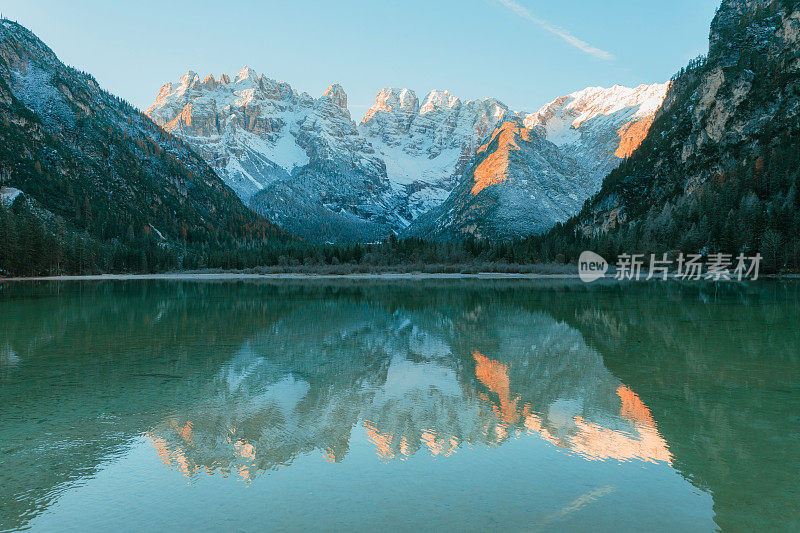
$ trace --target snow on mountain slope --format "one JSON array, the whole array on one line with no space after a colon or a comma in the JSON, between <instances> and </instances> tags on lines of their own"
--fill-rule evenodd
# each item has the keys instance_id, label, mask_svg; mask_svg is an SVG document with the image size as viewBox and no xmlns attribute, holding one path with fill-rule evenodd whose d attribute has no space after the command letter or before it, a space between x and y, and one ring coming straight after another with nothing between
<instances>
[{"instance_id":1,"label":"snow on mountain slope","mask_svg":"<svg viewBox=\"0 0 800 533\"><path fill-rule=\"evenodd\" d=\"M603 178L618 165L621 160L630 156L646 137L655 115L664 100L670 84L664 83L629 88L616 85L610 88L591 87L560 98L542 107L539 111L525 116L524 124L555 144L566 154L574 158L593 179L596 193L602 183Z\"/></svg>"},{"instance_id":2,"label":"snow on mountain slope","mask_svg":"<svg viewBox=\"0 0 800 533\"><path fill-rule=\"evenodd\" d=\"M260 75L246 66L233 80L224 74L215 80L211 75L202 80L191 70L176 84L169 83L162 87L155 103L146 113L167 130L181 137L199 152L240 197L261 213L275 220L286 229L300 236L324 240L375 240L385 237L404 224L395 213L396 208L383 163L366 140L359 134L347 108L347 97L340 85L333 85L318 99L294 91L290 85ZM358 222L359 230L357 235L340 228L330 228L321 221L340 217ZM331 215L319 218L325 211Z\"/></svg>"},{"instance_id":3,"label":"snow on mountain slope","mask_svg":"<svg viewBox=\"0 0 800 533\"><path fill-rule=\"evenodd\" d=\"M22 194L20 190L15 188L8 187L0 187L0 206L8 207L11 206L19 195Z\"/></svg>"},{"instance_id":4,"label":"snow on mountain slope","mask_svg":"<svg viewBox=\"0 0 800 533\"><path fill-rule=\"evenodd\" d=\"M442 203L456 184L456 180L481 143L510 112L505 105L494 99L474 100L463 103L448 92L435 90L429 93L421 106L414 92L408 89L385 88L377 95L375 103L366 114L360 126L361 133L369 140L385 163L389 180L407 208L405 215L412 220Z\"/></svg>"},{"instance_id":5,"label":"snow on mountain slope","mask_svg":"<svg viewBox=\"0 0 800 533\"><path fill-rule=\"evenodd\" d=\"M318 100L245 67L232 81L227 75L202 79L191 70L176 83L165 84L147 114L158 124L187 141L251 207L297 235L314 240L345 242L378 240L392 233L401 233L421 216L441 206L464 181L471 183L477 178L464 172L477 166L479 148L511 121L526 131L536 133L536 147L548 146L543 161L560 161L551 168L539 163L528 168L512 166L512 173L527 183L547 184L540 178L568 171L583 190L572 190L561 201L563 209L550 210L541 220L559 220L599 189L602 179L641 143L668 89L668 84L624 88L589 88L558 99L532 114L515 113L497 99L463 101L446 91L432 90L422 102L411 89L385 88L378 93L374 103L358 126L353 122L347 107L347 96L341 86L333 85ZM541 204L518 202L515 194L500 195L513 203L515 212L526 209L541 210ZM553 191L528 191L522 196L542 198ZM502 153L515 143L505 143L498 148ZM556 156L549 153L555 144Z\"/></svg>"},{"instance_id":6,"label":"snow on mountain slope","mask_svg":"<svg viewBox=\"0 0 800 533\"><path fill-rule=\"evenodd\" d=\"M639 146L645 137L670 85L657 84L633 89L617 86L610 88L589 88L555 100L535 113L526 115L523 121L515 120L504 122L494 133L491 141L479 150L464 172L453 192L442 205L414 221L405 233L415 237L452 239L468 236L499 239L544 232L578 212L585 201L600 189L604 177Z\"/></svg>"},{"instance_id":7,"label":"snow on mountain slope","mask_svg":"<svg viewBox=\"0 0 800 533\"><path fill-rule=\"evenodd\" d=\"M176 84L168 83L161 88L154 104L146 112L156 123L187 141L209 162L245 202L276 179L288 176L294 168L308 163L308 156L295 142L294 135L299 131L299 123L313 111L314 100L306 94L299 95L288 84L259 76L246 66L233 81L225 74L216 79L209 75L203 81L195 72L189 71Z\"/></svg>"},{"instance_id":8,"label":"snow on mountain slope","mask_svg":"<svg viewBox=\"0 0 800 533\"><path fill-rule=\"evenodd\" d=\"M291 232L316 240L376 240L403 229L416 217L441 203L455 186L455 180L483 141L508 112L507 107L495 100L463 102L446 91L432 91L421 105L413 91L406 89L383 89L359 127L352 121L347 106L347 96L340 86L334 84L319 100L296 92L287 83L274 81L246 67L232 80L227 75L202 79L191 70L176 83L164 84L153 106L146 112L156 123L187 141L220 175L244 201Z\"/></svg>"},{"instance_id":9,"label":"snow on mountain slope","mask_svg":"<svg viewBox=\"0 0 800 533\"><path fill-rule=\"evenodd\" d=\"M412 237L452 240L468 237L493 240L524 236L545 231L577 211L582 204L586 190L591 187L590 179L581 174L581 168L572 158L564 156L554 144L546 140L533 130L526 128L519 119L505 122L495 131L488 143L478 149L476 157L453 192L443 204L417 219L405 233Z\"/></svg>"}]
</instances>

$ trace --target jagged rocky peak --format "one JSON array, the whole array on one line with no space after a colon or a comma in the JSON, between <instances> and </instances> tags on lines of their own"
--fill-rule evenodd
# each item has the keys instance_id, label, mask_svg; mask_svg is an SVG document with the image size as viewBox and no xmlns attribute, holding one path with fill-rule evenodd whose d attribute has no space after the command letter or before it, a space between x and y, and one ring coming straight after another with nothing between
<instances>
[{"instance_id":1,"label":"jagged rocky peak","mask_svg":"<svg viewBox=\"0 0 800 533\"><path fill-rule=\"evenodd\" d=\"M414 91L407 88L395 88L391 87L382 89L376 97L375 102L366 115L363 122L367 122L379 112L392 113L400 113L412 117L419 112L419 101Z\"/></svg>"},{"instance_id":2,"label":"jagged rocky peak","mask_svg":"<svg viewBox=\"0 0 800 533\"><path fill-rule=\"evenodd\" d=\"M462 148L470 154L474 153L483 140L491 134L494 129L508 120L516 117L516 113L511 112L507 106L495 98L487 98L482 100L469 100L461 106L455 129L462 135Z\"/></svg>"},{"instance_id":3,"label":"jagged rocky peak","mask_svg":"<svg viewBox=\"0 0 800 533\"><path fill-rule=\"evenodd\" d=\"M258 79L258 75L255 70L247 66L244 66L241 71L237 74L235 78L235 82L239 82L245 80L249 80L254 81Z\"/></svg>"},{"instance_id":4,"label":"jagged rocky peak","mask_svg":"<svg viewBox=\"0 0 800 533\"><path fill-rule=\"evenodd\" d=\"M590 87L557 99L543 107L535 113L525 115L525 127L533 128L540 125L545 127L549 134L565 128L578 129L586 122L599 116L628 112L632 116L652 116L660 108L669 87L669 83L644 85L633 88L616 85L610 88Z\"/></svg>"},{"instance_id":5,"label":"jagged rocky peak","mask_svg":"<svg viewBox=\"0 0 800 533\"><path fill-rule=\"evenodd\" d=\"M214 90L216 87L217 83L213 76L214 75L209 74L204 79L202 83L203 87L208 90Z\"/></svg>"},{"instance_id":6,"label":"jagged rocky peak","mask_svg":"<svg viewBox=\"0 0 800 533\"><path fill-rule=\"evenodd\" d=\"M168 97L173 101L187 95L189 90L201 93L212 93L216 91L223 91L219 94L236 94L246 99L261 96L268 98L285 99L296 96L290 85L284 82L279 82L260 74L246 65L232 80L228 74L223 73L216 80L211 73L202 79L195 71L190 70L180 78L177 84L170 82L161 87L157 100ZM255 89L258 91L244 92L248 89ZM198 96L193 93L191 97Z\"/></svg>"},{"instance_id":7,"label":"jagged rocky peak","mask_svg":"<svg viewBox=\"0 0 800 533\"><path fill-rule=\"evenodd\" d=\"M543 231L577 213L584 201L599 189L605 176L638 148L645 137L669 89L670 84L655 84L629 88L617 85L610 88L592 87L562 97L523 117L510 111L497 100L472 101L460 106L454 127L449 132L440 126L425 120L415 121L413 129L431 128L430 134L451 142L458 138L465 139L467 131L473 131L472 139L484 139L483 144L472 147L472 157L462 167L457 186L442 204L414 221L407 231L406 235L440 238L469 235L484 238L519 236ZM448 114L445 95L437 94L430 100L441 105L422 117Z\"/></svg>"},{"instance_id":8,"label":"jagged rocky peak","mask_svg":"<svg viewBox=\"0 0 800 533\"><path fill-rule=\"evenodd\" d=\"M287 84L260 75L252 68L246 66L232 79L224 72L216 81L211 73L203 79L191 69L175 83L167 83L160 90L154 104L146 112L157 124L174 133L179 129L185 133L196 136L220 135L232 122L227 119L234 119L247 129L254 132L274 130L279 124L275 121L265 121L259 110L266 107L268 113L283 110L303 99Z\"/></svg>"},{"instance_id":9,"label":"jagged rocky peak","mask_svg":"<svg viewBox=\"0 0 800 533\"><path fill-rule=\"evenodd\" d=\"M170 81L161 87L158 93L154 104L151 109L161 103L165 102L166 98L173 92L173 85Z\"/></svg>"},{"instance_id":10,"label":"jagged rocky peak","mask_svg":"<svg viewBox=\"0 0 800 533\"><path fill-rule=\"evenodd\" d=\"M406 88L397 88L389 87L381 90L376 97L375 102L370 108L362 120L362 124L365 128L367 134L381 137L385 142L396 144L397 135L406 133L415 117L419 112L419 101L414 91Z\"/></svg>"},{"instance_id":11,"label":"jagged rocky peak","mask_svg":"<svg viewBox=\"0 0 800 533\"><path fill-rule=\"evenodd\" d=\"M508 108L496 99L462 101L447 91L435 90L429 93L421 104L413 90L388 87L379 92L373 105L362 120L360 131L368 139L385 163L390 182L408 207L403 216L411 220L441 203L452 189L458 177L479 146L508 113Z\"/></svg>"},{"instance_id":12,"label":"jagged rocky peak","mask_svg":"<svg viewBox=\"0 0 800 533\"><path fill-rule=\"evenodd\" d=\"M398 200L391 195L384 167L365 138L361 136L348 111L348 96L340 84L333 84L316 99L304 93L298 94L289 84L269 78L246 66L231 81L226 77L212 86L203 82L191 71L178 83L165 86L148 114L158 124L187 141L215 170L242 200L295 234L309 239L345 241L364 240L370 242L386 236L402 224L391 210Z\"/></svg>"},{"instance_id":13,"label":"jagged rocky peak","mask_svg":"<svg viewBox=\"0 0 800 533\"><path fill-rule=\"evenodd\" d=\"M447 109L458 110L461 106L461 100L445 90L433 90L427 96L424 103L420 109L420 114L425 114L434 111Z\"/></svg>"},{"instance_id":14,"label":"jagged rocky peak","mask_svg":"<svg viewBox=\"0 0 800 533\"><path fill-rule=\"evenodd\" d=\"M358 126L349 115L347 94L339 84L333 84L316 99L245 67L232 81L224 74L217 82L190 72L179 82L165 85L148 114L166 129L185 138L245 201L259 201L260 210L289 227L298 215L329 218L350 228L342 232L341 241L360 235L381 235L385 228L400 232L424 213L442 204L462 180L464 174L475 162L479 148L488 141L500 126L512 120L516 126L501 128L497 135L504 141L478 170L479 182L491 189L514 178L506 189L513 189L521 172L515 164L510 174L501 172L500 165L514 159L513 147L521 142L527 143L526 154L545 153L548 164L538 165L544 177L557 162L548 139L570 163L554 174L563 177L573 171L597 183L580 192L570 185L549 191L568 190L571 196L583 199L596 191L603 177L641 143L668 86L591 88L563 97L525 118L494 98L463 100L445 90L432 90L421 100L410 88L384 87ZM310 191L323 205L301 205ZM281 201L294 197L296 209L283 209ZM339 221L341 208L355 217L349 221ZM363 223L380 230L362 232ZM299 179L305 180L302 191L298 187ZM285 191L290 185L298 190Z\"/></svg>"},{"instance_id":15,"label":"jagged rocky peak","mask_svg":"<svg viewBox=\"0 0 800 533\"><path fill-rule=\"evenodd\" d=\"M524 236L545 231L577 211L591 190L591 185L582 168L570 157L565 155L553 144L531 129L525 127L520 117L511 116L497 127L486 143L479 148L451 194L441 205L416 219L406 232L407 236L448 240L469 236L492 239Z\"/></svg>"},{"instance_id":16,"label":"jagged rocky peak","mask_svg":"<svg viewBox=\"0 0 800 533\"><path fill-rule=\"evenodd\" d=\"M327 88L323 94L323 96L328 97L332 103L341 108L346 110L348 106L348 100L347 95L345 91L340 84L333 84Z\"/></svg>"},{"instance_id":17,"label":"jagged rocky peak","mask_svg":"<svg viewBox=\"0 0 800 533\"><path fill-rule=\"evenodd\" d=\"M471 153L483 139L490 134L508 112L508 108L500 101L492 98L481 100L471 100L464 103L447 91L438 90L430 91L421 106L415 92L409 89L385 88L379 92L373 105L362 120L362 130L366 136L379 138L383 142L391 146L404 145L404 151L411 152L422 150L435 157L437 150L449 148L465 149ZM434 153L428 150L434 146Z\"/></svg>"},{"instance_id":18,"label":"jagged rocky peak","mask_svg":"<svg viewBox=\"0 0 800 533\"><path fill-rule=\"evenodd\" d=\"M188 70L187 73L182 76L179 81L180 84L186 86L192 86L195 82L199 80L199 77L197 73L191 70Z\"/></svg>"},{"instance_id":19,"label":"jagged rocky peak","mask_svg":"<svg viewBox=\"0 0 800 533\"><path fill-rule=\"evenodd\" d=\"M407 149L412 153L419 152L434 158L449 150L457 150L460 158L465 159L471 157L480 144L502 121L508 110L505 105L494 99L476 100L469 101L465 104L447 91L435 90L429 93L420 109L418 116L411 126L410 131L411 141ZM458 173L463 169L459 166L455 169Z\"/></svg>"}]
</instances>

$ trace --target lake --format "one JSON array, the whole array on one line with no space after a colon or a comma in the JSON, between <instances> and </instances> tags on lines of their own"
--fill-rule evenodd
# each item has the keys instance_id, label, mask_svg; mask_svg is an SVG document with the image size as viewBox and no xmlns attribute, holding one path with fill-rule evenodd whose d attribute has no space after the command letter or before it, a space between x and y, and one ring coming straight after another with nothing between
<instances>
[{"instance_id":1,"label":"lake","mask_svg":"<svg viewBox=\"0 0 800 533\"><path fill-rule=\"evenodd\" d=\"M572 281L133 281L0 283L0 530L50 531L229 530L362 530L671 531L798 530L800 526L800 287L794 282L767 281L753 284L661 283L583 285Z\"/></svg>"}]
</instances>

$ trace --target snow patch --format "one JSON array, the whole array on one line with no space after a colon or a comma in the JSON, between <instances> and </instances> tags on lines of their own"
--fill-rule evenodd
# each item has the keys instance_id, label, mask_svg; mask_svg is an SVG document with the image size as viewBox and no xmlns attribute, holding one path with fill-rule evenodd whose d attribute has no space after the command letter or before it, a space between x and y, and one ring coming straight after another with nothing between
<instances>
[{"instance_id":1,"label":"snow patch","mask_svg":"<svg viewBox=\"0 0 800 533\"><path fill-rule=\"evenodd\" d=\"M393 359L388 369L386 379L382 391L384 396L390 398L400 398L412 391L420 391L427 392L431 389L435 389L446 395L457 396L461 394L461 389L455 372L451 369L436 363L429 362L423 363L415 363L403 358L398 357Z\"/></svg>"},{"instance_id":2,"label":"snow patch","mask_svg":"<svg viewBox=\"0 0 800 533\"><path fill-rule=\"evenodd\" d=\"M6 207L10 207L14 202L18 196L23 193L19 189L7 187L2 187L0 190L0 204Z\"/></svg>"}]
</instances>

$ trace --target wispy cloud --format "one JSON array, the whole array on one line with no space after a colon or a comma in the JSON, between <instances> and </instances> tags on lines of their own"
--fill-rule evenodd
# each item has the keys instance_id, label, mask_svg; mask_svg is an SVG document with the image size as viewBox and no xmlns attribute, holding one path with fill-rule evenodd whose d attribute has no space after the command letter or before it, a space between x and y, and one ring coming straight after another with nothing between
<instances>
[{"instance_id":1,"label":"wispy cloud","mask_svg":"<svg viewBox=\"0 0 800 533\"><path fill-rule=\"evenodd\" d=\"M590 55L603 60L614 60L613 55L582 40L573 35L568 31L558 26L551 24L535 15L528 9L511 0L495 0L518 16L534 23L545 30L557 36L565 41L569 44Z\"/></svg>"}]
</instances>

